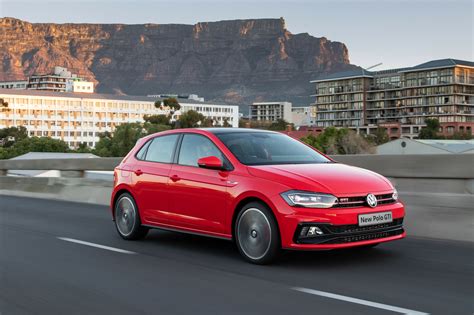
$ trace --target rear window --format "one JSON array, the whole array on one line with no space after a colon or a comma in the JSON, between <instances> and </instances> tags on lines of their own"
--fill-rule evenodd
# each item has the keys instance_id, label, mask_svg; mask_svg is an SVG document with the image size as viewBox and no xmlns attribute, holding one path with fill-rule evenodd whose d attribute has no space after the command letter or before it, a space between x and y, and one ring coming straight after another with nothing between
<instances>
[{"instance_id":1,"label":"rear window","mask_svg":"<svg viewBox=\"0 0 474 315\"><path fill-rule=\"evenodd\" d=\"M157 137L148 143L138 152L137 157L142 153L142 150L145 150L144 156L144 160L152 162L167 163L172 163L173 155L176 145L177 140L180 136L177 134L170 135Z\"/></svg>"}]
</instances>

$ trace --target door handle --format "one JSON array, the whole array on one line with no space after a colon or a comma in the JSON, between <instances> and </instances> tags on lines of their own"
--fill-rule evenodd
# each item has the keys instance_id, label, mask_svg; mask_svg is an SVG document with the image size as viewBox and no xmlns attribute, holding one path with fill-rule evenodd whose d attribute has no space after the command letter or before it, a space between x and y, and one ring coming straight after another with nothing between
<instances>
[{"instance_id":1,"label":"door handle","mask_svg":"<svg viewBox=\"0 0 474 315\"><path fill-rule=\"evenodd\" d=\"M171 177L170 175L170 179L174 182L179 181L181 178L177 175L172 175Z\"/></svg>"},{"instance_id":2,"label":"door handle","mask_svg":"<svg viewBox=\"0 0 474 315\"><path fill-rule=\"evenodd\" d=\"M143 171L139 169L137 170L135 170L134 173L138 176L142 175L143 173Z\"/></svg>"}]
</instances>

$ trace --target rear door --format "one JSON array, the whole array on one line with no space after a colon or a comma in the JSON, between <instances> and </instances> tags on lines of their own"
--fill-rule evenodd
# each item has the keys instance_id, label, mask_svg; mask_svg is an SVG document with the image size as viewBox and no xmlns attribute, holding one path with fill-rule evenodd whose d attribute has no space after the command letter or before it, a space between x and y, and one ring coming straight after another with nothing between
<instances>
[{"instance_id":1,"label":"rear door","mask_svg":"<svg viewBox=\"0 0 474 315\"><path fill-rule=\"evenodd\" d=\"M180 136L179 134L171 134L157 137L149 141L138 153L136 157L138 161L134 166L134 170L132 174L134 178L136 199L141 213L142 220L144 224L165 223L165 213L169 212L170 208L169 175L171 168L177 143Z\"/></svg>"},{"instance_id":2,"label":"rear door","mask_svg":"<svg viewBox=\"0 0 474 315\"><path fill-rule=\"evenodd\" d=\"M183 136L179 149L177 164L174 164L170 173L170 183L172 200L171 205L172 213L168 218L173 224L187 228L206 232L217 233L224 233L224 222L228 199L227 192L227 187L228 171L224 171L200 168L197 163L198 159L207 156L216 156L225 162L225 157L210 139L201 134L185 133Z\"/></svg>"}]
</instances>

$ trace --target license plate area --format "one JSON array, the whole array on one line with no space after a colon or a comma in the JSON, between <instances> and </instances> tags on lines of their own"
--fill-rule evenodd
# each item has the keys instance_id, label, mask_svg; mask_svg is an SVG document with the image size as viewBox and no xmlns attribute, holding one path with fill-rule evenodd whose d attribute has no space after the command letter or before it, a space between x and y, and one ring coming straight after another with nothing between
<instances>
[{"instance_id":1,"label":"license plate area","mask_svg":"<svg viewBox=\"0 0 474 315\"><path fill-rule=\"evenodd\" d=\"M360 227L373 225L393 222L392 212L390 211L386 211L388 212L379 212L367 214L362 214L358 215L358 224Z\"/></svg>"}]
</instances>

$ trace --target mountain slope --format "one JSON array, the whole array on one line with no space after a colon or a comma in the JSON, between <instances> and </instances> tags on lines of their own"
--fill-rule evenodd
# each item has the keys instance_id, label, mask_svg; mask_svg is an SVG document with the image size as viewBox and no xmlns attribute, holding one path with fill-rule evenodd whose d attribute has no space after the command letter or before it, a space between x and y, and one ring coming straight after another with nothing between
<instances>
[{"instance_id":1,"label":"mountain slope","mask_svg":"<svg viewBox=\"0 0 474 315\"><path fill-rule=\"evenodd\" d=\"M96 81L98 92L138 95L166 93L196 93L209 99L245 104L257 100L289 100L297 104L308 105L312 100L313 86L307 81L323 73L349 69L356 67L349 64L348 50L344 44L314 37L306 33L294 35L287 30L283 19L268 19L238 20L198 23L194 25L160 24L127 25L119 24L67 24L31 23L12 18L1 18L0 23L4 41L0 48L0 80L22 79L34 73L48 73L55 66L64 66L84 77Z\"/></svg>"}]
</instances>

